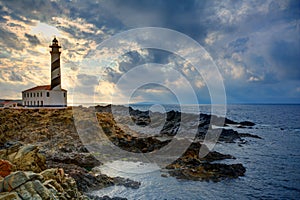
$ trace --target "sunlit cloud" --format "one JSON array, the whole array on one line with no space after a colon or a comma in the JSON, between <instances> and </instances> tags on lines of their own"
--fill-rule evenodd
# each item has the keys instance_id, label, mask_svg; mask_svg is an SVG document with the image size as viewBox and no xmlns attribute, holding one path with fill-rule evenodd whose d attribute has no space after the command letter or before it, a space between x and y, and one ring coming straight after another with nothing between
<instances>
[{"instance_id":1,"label":"sunlit cloud","mask_svg":"<svg viewBox=\"0 0 300 200\"><path fill-rule=\"evenodd\" d=\"M238 101L244 91L248 91L249 100L259 98L263 101L279 94L287 99L299 97L299 82L300 72L299 63L300 41L299 4L298 0L282 1L251 1L243 0L235 3L224 1L198 1L193 3L189 1L175 1L171 4L167 1L158 0L150 4L146 1L117 1L113 0L96 2L68 1L44 1L34 6L22 1L0 1L0 32L1 36L0 45L0 98L20 98L20 91L36 85L50 84L50 60L49 45L55 35L61 46L62 86L69 91L70 97L76 94L79 102L91 101L106 102L111 101L112 94L118 97L118 101L126 101L126 90L130 85L119 88L115 85L121 77L136 66L149 62L160 63L166 67L159 71L149 70L149 76L158 76L165 80L164 84L169 87L176 86L184 93L185 87L183 77L187 80L199 96L204 97L203 91L207 89L206 79L213 80L217 77L208 70L203 70L201 75L196 69L204 65L211 57L217 65L227 88L229 101ZM100 43L117 33L134 28L148 26L163 27L173 29L189 36L203 46L207 52L199 66L192 66L190 61L182 60L173 55L156 56L146 49L142 49L139 43L126 40L122 41L113 49L107 48L97 49ZM158 94L162 100L170 101L167 95L155 87L142 90L135 96L135 101L143 101L143 98L155 98L150 94ZM178 53L184 55L193 55L193 49L178 47ZM183 76L181 77L169 73L171 69L175 70ZM132 53L123 55L126 50L131 49ZM272 91L268 92L268 96L264 96L265 90ZM79 84L78 90L73 90ZM261 94L258 98L255 93Z\"/></svg>"},{"instance_id":2,"label":"sunlit cloud","mask_svg":"<svg viewBox=\"0 0 300 200\"><path fill-rule=\"evenodd\" d=\"M37 35L42 38L45 39L49 40L55 36L57 37L61 37L62 34L61 33L57 28L52 26L45 23L39 22L37 22L37 25L32 27L31 31L29 32L32 34Z\"/></svg>"}]
</instances>

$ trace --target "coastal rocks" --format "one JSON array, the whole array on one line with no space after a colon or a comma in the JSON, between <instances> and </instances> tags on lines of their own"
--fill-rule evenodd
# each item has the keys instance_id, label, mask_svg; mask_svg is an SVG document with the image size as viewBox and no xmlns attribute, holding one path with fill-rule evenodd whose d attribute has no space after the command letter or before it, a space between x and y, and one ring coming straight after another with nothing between
<instances>
[{"instance_id":1,"label":"coastal rocks","mask_svg":"<svg viewBox=\"0 0 300 200\"><path fill-rule=\"evenodd\" d=\"M75 180L65 174L62 169L47 169L39 174L31 172L17 171L5 177L0 183L0 199L18 199L27 200L34 199L38 200L47 199L51 200L58 199L89 199L80 193L77 189Z\"/></svg>"},{"instance_id":2,"label":"coastal rocks","mask_svg":"<svg viewBox=\"0 0 300 200\"><path fill-rule=\"evenodd\" d=\"M254 126L255 124L255 123L248 121L243 121L239 123L241 126Z\"/></svg>"},{"instance_id":3,"label":"coastal rocks","mask_svg":"<svg viewBox=\"0 0 300 200\"><path fill-rule=\"evenodd\" d=\"M205 125L210 124L211 121L212 123L212 124L217 126L221 126L225 125L226 126L230 125L234 125L246 127L251 127L255 125L255 123L248 121L237 122L227 118L221 117L214 115L207 114L201 113L200 116L200 123L202 126Z\"/></svg>"},{"instance_id":4,"label":"coastal rocks","mask_svg":"<svg viewBox=\"0 0 300 200\"><path fill-rule=\"evenodd\" d=\"M10 162L6 160L0 159L0 177L5 177L11 173L12 171L13 166Z\"/></svg>"},{"instance_id":5,"label":"coastal rocks","mask_svg":"<svg viewBox=\"0 0 300 200\"><path fill-rule=\"evenodd\" d=\"M201 141L203 141L207 133L208 133L214 136L219 135L218 140L220 142L233 143L238 140L241 141L242 141L242 137L250 137L258 139L262 139L262 138L256 135L251 134L247 133L239 133L236 131L232 129L217 128L215 129L208 129L208 124L207 126L199 127L198 130L198 134L197 132L196 138L200 140Z\"/></svg>"},{"instance_id":6,"label":"coastal rocks","mask_svg":"<svg viewBox=\"0 0 300 200\"><path fill-rule=\"evenodd\" d=\"M127 200L127 198L117 197L112 197L112 198L106 195L102 197L100 197L92 195L88 195L90 199L95 200Z\"/></svg>"},{"instance_id":7,"label":"coastal rocks","mask_svg":"<svg viewBox=\"0 0 300 200\"><path fill-rule=\"evenodd\" d=\"M12 145L8 144L5 146L10 146L6 149L4 149L0 150L0 159L8 160L10 162L14 165L16 166L16 170L40 172L46 169L45 158L43 155L38 152L39 150L40 149L36 146L32 145L24 145L20 143L13 143Z\"/></svg>"},{"instance_id":8,"label":"coastal rocks","mask_svg":"<svg viewBox=\"0 0 300 200\"><path fill-rule=\"evenodd\" d=\"M195 143L194 141L191 145L183 155L165 168L169 170L168 172L170 175L175 177L179 179L198 180L208 180L219 181L223 179L230 178L236 178L240 176L243 176L246 171L242 164L234 164L210 163L213 161L225 159L235 159L230 155L226 155L216 152L210 152L207 156L203 158L199 158L199 151L202 146L199 142Z\"/></svg>"},{"instance_id":9,"label":"coastal rocks","mask_svg":"<svg viewBox=\"0 0 300 200\"><path fill-rule=\"evenodd\" d=\"M0 159L8 161L12 164L12 169L9 173L6 166L3 171L5 175L17 170L22 171L33 171L37 174L42 171L44 176L46 168L57 169L63 168L64 177L70 177L76 185L71 189L65 189L62 182L59 180L64 180L64 178L57 179L53 178L40 181L49 191L68 194L69 196L73 196L73 190L84 191L89 191L95 189L99 189L114 185L124 185L125 187L138 188L141 183L134 181L117 177L110 177L102 174L96 175L91 172L92 168L101 164L83 145L76 130L73 118L73 112L71 108L61 109L43 109L18 109L0 110ZM11 190L8 195L7 192L0 193L5 200L14 195ZM86 109L89 111L95 109L82 108L82 113L85 113ZM62 176L58 172L57 178ZM62 192L61 186L65 190ZM60 194L61 198L55 199L64 199ZM108 111L111 108L107 107ZM83 114L83 119L86 117ZM35 183L29 178L31 182ZM73 199L79 199L74 197Z\"/></svg>"},{"instance_id":10,"label":"coastal rocks","mask_svg":"<svg viewBox=\"0 0 300 200\"><path fill-rule=\"evenodd\" d=\"M136 153L145 153L154 151L161 148L169 143L172 140L164 140L162 141L157 138L154 136L150 136L148 137L142 136L137 133L129 134L131 133L126 132L117 125L111 113L107 113L103 112L104 113L97 113L97 118L102 129L112 143L113 143L117 146L127 151L133 152Z\"/></svg>"},{"instance_id":11,"label":"coastal rocks","mask_svg":"<svg viewBox=\"0 0 300 200\"><path fill-rule=\"evenodd\" d=\"M233 156L213 151L208 153L205 157L201 158L199 156L199 152L200 148L207 148L199 142L193 142L182 156L166 167L170 175L179 178L193 180L209 180L218 181L227 178L236 178L240 176L243 176L246 170L242 164L230 164L232 165L217 163L211 163L213 162L225 159L235 159ZM111 141L116 145L125 150L135 152L147 152L154 149L153 147L162 147L161 141L156 136L140 137L131 135L127 133L116 124L111 113L106 113L97 113L98 120L104 131ZM227 129L214 129L211 131L221 131L220 139L221 141L232 142L240 138L239 133L233 130ZM179 122L179 120L177 112L169 112L169 121ZM205 131L208 126L206 118L203 123L207 125L205 125L201 135L198 135L198 140L202 135L204 139L206 133ZM168 139L165 144L169 143ZM171 127L170 130L174 130Z\"/></svg>"},{"instance_id":12,"label":"coastal rocks","mask_svg":"<svg viewBox=\"0 0 300 200\"><path fill-rule=\"evenodd\" d=\"M59 167L63 168L65 173L66 173L75 180L76 180L77 186L79 190L84 192L88 192L92 190L96 190L115 185L120 185L134 189L140 188L139 187L141 183L132 180L119 177L110 177L104 174L96 174L89 171L87 169L74 164L61 163L57 163L52 161L47 161L47 165L50 167Z\"/></svg>"},{"instance_id":13,"label":"coastal rocks","mask_svg":"<svg viewBox=\"0 0 300 200\"><path fill-rule=\"evenodd\" d=\"M4 199L13 199L22 198L51 199L53 195L57 199L79 199L81 197L77 190L85 192L114 185L123 185L127 187L135 189L139 187L141 183L118 177L110 177L103 174L98 175L92 172L91 168L101 164L99 161L92 156L83 145L76 131L79 124L75 127L72 108L66 109L19 109L0 110L0 159L11 161L12 166L11 171L19 170L32 171L36 173L24 173L27 177L21 185L7 192L0 193L0 200L2 195ZM87 118L85 113L93 112L91 117L95 117L94 110L101 113L96 113L99 123L107 136L114 144L127 151L138 153L145 153L155 151L168 144L171 140L173 136L177 134L180 124L183 120L180 112L172 111L165 113L165 121L159 134L155 136L137 133L128 127L122 126L117 126L111 113L111 106L101 106L94 108L85 108L79 109L78 117L87 123L88 128L92 129ZM193 143L189 149L190 151L185 154L175 162L168 166L168 173L176 177L197 180L219 180L225 178L237 177L245 173L245 168L240 164L228 165L215 163L216 161L224 159L234 159L232 155L227 155L216 152L210 152L205 158L199 158L199 152L200 144ZM146 126L156 121L154 120L150 121L151 112L140 112L132 109L131 117L127 119L136 123L133 125ZM233 131L228 131L221 136L221 140L226 141L232 141L248 135L237 134ZM211 115L200 115L200 123L199 127L205 134L210 122ZM238 123L226 118L224 123L245 126L249 126L249 123ZM215 117L217 123L213 125L221 124L222 118ZM2 181L8 177L11 172L4 170L6 174ZM98 143L92 137L87 139L96 144ZM124 108L119 107L115 109L121 109L116 113L122 113ZM6 141L22 141L22 143L15 143ZM23 175L17 175L14 172L13 177ZM46 166L51 169L45 171ZM162 135L166 137L159 137Z\"/></svg>"},{"instance_id":14,"label":"coastal rocks","mask_svg":"<svg viewBox=\"0 0 300 200\"><path fill-rule=\"evenodd\" d=\"M161 135L174 136L176 135L180 127L181 117L181 113L177 111L172 111L174 110L167 112L166 122L165 123L161 131L160 132Z\"/></svg>"},{"instance_id":15,"label":"coastal rocks","mask_svg":"<svg viewBox=\"0 0 300 200\"><path fill-rule=\"evenodd\" d=\"M239 133L239 136L242 137L249 137L258 139L262 139L260 136L247 133Z\"/></svg>"},{"instance_id":16,"label":"coastal rocks","mask_svg":"<svg viewBox=\"0 0 300 200\"><path fill-rule=\"evenodd\" d=\"M140 187L141 183L136 181L131 180L131 179L119 177L114 177L113 180L116 186L117 185L122 186L134 189L138 189Z\"/></svg>"},{"instance_id":17,"label":"coastal rocks","mask_svg":"<svg viewBox=\"0 0 300 200\"><path fill-rule=\"evenodd\" d=\"M15 192L3 192L5 193L0 193L0 200L21 200L17 193Z\"/></svg>"},{"instance_id":18,"label":"coastal rocks","mask_svg":"<svg viewBox=\"0 0 300 200\"><path fill-rule=\"evenodd\" d=\"M149 111L145 111L135 110L130 107L129 108L129 113L133 122L137 125L142 126L146 126L150 124L151 120L149 115Z\"/></svg>"},{"instance_id":19,"label":"coastal rocks","mask_svg":"<svg viewBox=\"0 0 300 200\"><path fill-rule=\"evenodd\" d=\"M218 141L223 142L231 143L235 142L235 140L239 139L239 140L241 139L238 132L231 129L225 129L221 128L213 129L209 129L207 124L207 126L206 126L199 128L198 127L198 132L196 136L196 138L202 141L204 140L207 133L209 132L210 135L217 136L218 134Z\"/></svg>"},{"instance_id":20,"label":"coastal rocks","mask_svg":"<svg viewBox=\"0 0 300 200\"><path fill-rule=\"evenodd\" d=\"M73 164L84 168L89 170L97 166L101 165L101 162L99 161L93 156L89 153L80 153L76 152L68 153L56 152L55 154L49 155L48 154L47 160L51 160L53 162L69 164Z\"/></svg>"}]
</instances>

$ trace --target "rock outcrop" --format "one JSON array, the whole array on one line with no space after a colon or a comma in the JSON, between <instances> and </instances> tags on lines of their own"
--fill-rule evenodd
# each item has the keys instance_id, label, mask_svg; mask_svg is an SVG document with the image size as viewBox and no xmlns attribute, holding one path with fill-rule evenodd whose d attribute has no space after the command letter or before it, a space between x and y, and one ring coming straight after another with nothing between
<instances>
[{"instance_id":1,"label":"rock outcrop","mask_svg":"<svg viewBox=\"0 0 300 200\"><path fill-rule=\"evenodd\" d=\"M39 173L48 168L63 168L65 173L76 181L76 188L83 193L95 189L99 189L114 185L124 185L125 187L138 188L141 183L120 177L110 177L103 174L98 175L91 173L91 169L102 164L83 146L76 129L74 122L72 108L65 109L12 109L0 110L0 158L12 164L11 170L7 169L7 165L3 166L3 174L7 175L12 172L17 170L24 171L31 171ZM6 195L11 196L15 195L11 193ZM86 108L82 108L83 114Z\"/></svg>"},{"instance_id":2,"label":"rock outcrop","mask_svg":"<svg viewBox=\"0 0 300 200\"><path fill-rule=\"evenodd\" d=\"M231 165L219 163L211 163L213 162L228 159L235 159L233 156L213 151L208 153L204 158L199 158L199 150L203 145L199 142L193 142L182 156L166 167L170 175L181 179L198 180L209 180L218 181L227 178L236 178L240 176L243 176L246 170L242 164L231 164ZM160 136L152 136L142 137L134 136L125 132L122 128L120 128L114 120L112 114L103 112L104 113L97 113L98 120L104 131L111 141L125 150L129 150L135 152L146 152L155 150L154 146L158 149L169 142L168 140L163 143L157 138ZM233 141L236 139L240 138L238 132L224 129L225 131L221 135L221 141ZM173 120L176 115L176 112L172 112L169 122Z\"/></svg>"},{"instance_id":3,"label":"rock outcrop","mask_svg":"<svg viewBox=\"0 0 300 200\"><path fill-rule=\"evenodd\" d=\"M175 177L179 179L198 180L206 180L219 181L223 179L230 178L236 178L240 176L243 176L246 171L242 164L232 164L210 163L217 160L230 159L235 159L231 155L227 155L216 152L211 152L203 158L199 158L199 151L202 145L198 142L196 143L192 143L183 155L165 168L169 170L168 172L170 175Z\"/></svg>"},{"instance_id":4,"label":"rock outcrop","mask_svg":"<svg viewBox=\"0 0 300 200\"><path fill-rule=\"evenodd\" d=\"M17 171L10 174L0 181L0 199L6 200L10 199L31 200L33 199L38 200L49 199L47 200L64 199L89 199L78 191L75 180L64 173L63 169L57 169L48 169L39 173L28 172L22 171Z\"/></svg>"},{"instance_id":5,"label":"rock outcrop","mask_svg":"<svg viewBox=\"0 0 300 200\"><path fill-rule=\"evenodd\" d=\"M102 112L104 113L97 113L97 117L100 125L102 128L104 132L112 143L113 143L117 146L127 151L133 152L136 153L145 153L154 151L161 148L166 145L171 141L169 140L162 141L153 136L147 137L140 135L137 133L131 130L131 134L128 129L126 133L125 130L119 127L114 119L112 114L110 113Z\"/></svg>"},{"instance_id":6,"label":"rock outcrop","mask_svg":"<svg viewBox=\"0 0 300 200\"><path fill-rule=\"evenodd\" d=\"M103 174L94 174L91 169L101 164L83 145L77 133L74 121L72 108L65 109L6 109L0 110L0 192L0 199L70 199L87 198L81 193L114 185L121 185L135 189L139 187L141 183L119 177L110 177ZM201 143L210 125L211 119L218 126L235 125L235 127L251 127L256 124L248 121L237 122L212 115L200 114L198 132L194 142L182 156L167 167L169 174L178 178L197 180L212 180L217 181L226 178L235 178L245 173L245 168L240 164L228 165L214 162L225 159L234 159L234 157L216 152L210 152L205 158L199 158L199 150ZM166 119L160 132L156 135L142 135L125 126L118 126L112 114L112 105L98 106L94 108L81 108L82 117L84 122L85 112L95 112L101 127L112 143L125 150L136 153L146 153L155 151L167 145L178 132L182 120L180 112L172 111L166 113ZM146 126L151 124L150 111L145 112L128 108L124 108L129 109L130 121L139 126ZM251 137L260 138L250 134L241 134L231 129L222 129L219 141L234 142L242 137ZM124 109L120 105L117 109ZM92 137L90 142L95 142Z\"/></svg>"},{"instance_id":7,"label":"rock outcrop","mask_svg":"<svg viewBox=\"0 0 300 200\"><path fill-rule=\"evenodd\" d=\"M15 170L30 171L37 172L37 173L42 171L46 169L46 161L45 156L39 153L39 149L37 146L31 145L23 145L19 142L14 142L16 143L7 143L3 146L7 147L7 148L0 150L0 159L6 160L13 164L15 166Z\"/></svg>"},{"instance_id":8,"label":"rock outcrop","mask_svg":"<svg viewBox=\"0 0 300 200\"><path fill-rule=\"evenodd\" d=\"M6 160L0 159L0 177L3 177L1 178L5 177L11 173L13 169L13 165L11 164L12 163Z\"/></svg>"}]
</instances>

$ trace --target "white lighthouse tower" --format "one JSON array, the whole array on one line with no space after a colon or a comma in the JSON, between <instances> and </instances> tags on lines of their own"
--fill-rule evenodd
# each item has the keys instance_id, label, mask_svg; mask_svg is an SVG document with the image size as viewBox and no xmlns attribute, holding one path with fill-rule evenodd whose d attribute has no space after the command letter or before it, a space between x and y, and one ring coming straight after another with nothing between
<instances>
[{"instance_id":1,"label":"white lighthouse tower","mask_svg":"<svg viewBox=\"0 0 300 200\"><path fill-rule=\"evenodd\" d=\"M67 107L67 90L61 88L61 77L60 60L60 56L61 52L58 50L62 47L58 45L58 41L55 37L49 47L51 48L50 55L51 53L51 85L46 85L38 86L22 91L22 98L23 106L30 107Z\"/></svg>"}]
</instances>

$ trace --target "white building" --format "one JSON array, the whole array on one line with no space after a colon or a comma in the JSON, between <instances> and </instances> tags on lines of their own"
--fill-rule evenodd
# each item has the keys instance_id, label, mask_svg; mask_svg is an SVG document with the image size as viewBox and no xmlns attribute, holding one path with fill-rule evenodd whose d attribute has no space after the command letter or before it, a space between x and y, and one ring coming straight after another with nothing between
<instances>
[{"instance_id":1,"label":"white building","mask_svg":"<svg viewBox=\"0 0 300 200\"><path fill-rule=\"evenodd\" d=\"M51 85L48 85L38 86L22 91L22 100L23 106L32 107L66 107L67 105L67 90L61 88L61 79L60 60L60 56L61 52L58 49L62 47L58 45L58 42L56 38L54 38L50 47L51 49L50 53L51 55Z\"/></svg>"},{"instance_id":2,"label":"white building","mask_svg":"<svg viewBox=\"0 0 300 200\"><path fill-rule=\"evenodd\" d=\"M7 102L3 102L2 104L4 108L14 108L18 107L18 103L17 102L9 101L5 101Z\"/></svg>"}]
</instances>

